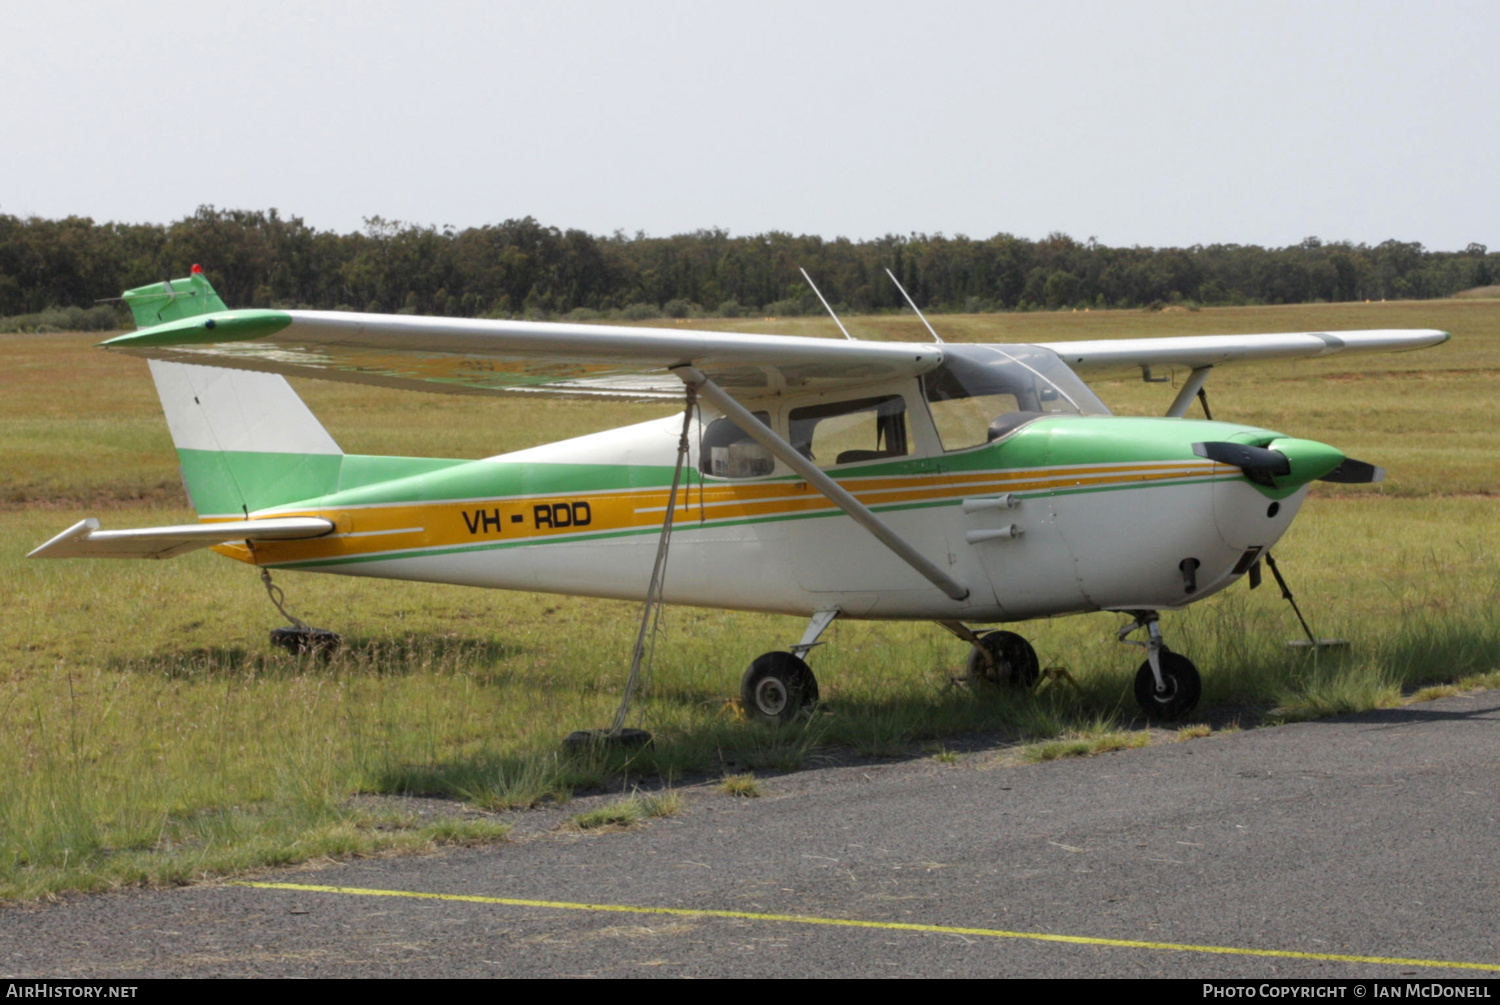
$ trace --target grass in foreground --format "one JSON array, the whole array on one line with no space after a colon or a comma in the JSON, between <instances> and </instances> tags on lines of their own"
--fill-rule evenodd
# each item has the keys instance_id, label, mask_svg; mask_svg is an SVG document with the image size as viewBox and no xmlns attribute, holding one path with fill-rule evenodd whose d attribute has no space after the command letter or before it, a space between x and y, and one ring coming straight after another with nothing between
<instances>
[{"instance_id":1,"label":"grass in foreground","mask_svg":"<svg viewBox=\"0 0 1500 1005\"><path fill-rule=\"evenodd\" d=\"M757 798L762 794L758 783L754 775L748 773L725 776L717 787L726 794L733 796L747 798Z\"/></svg>"},{"instance_id":2,"label":"grass in foreground","mask_svg":"<svg viewBox=\"0 0 1500 1005\"><path fill-rule=\"evenodd\" d=\"M1060 739L1029 746L1023 750L1023 760L1035 763L1071 757L1084 757L1150 745L1151 737L1147 730L1124 730L1115 727L1113 722L1105 720L1093 726L1071 730Z\"/></svg>"},{"instance_id":3,"label":"grass in foreground","mask_svg":"<svg viewBox=\"0 0 1500 1005\"><path fill-rule=\"evenodd\" d=\"M659 793L645 794L636 793L627 798L615 801L601 807L575 815L568 820L567 826L574 829L583 830L630 827L649 819L675 816L682 812L683 800L679 793L668 790Z\"/></svg>"},{"instance_id":4,"label":"grass in foreground","mask_svg":"<svg viewBox=\"0 0 1500 1005\"><path fill-rule=\"evenodd\" d=\"M406 598L414 634L390 640L359 636L330 661L296 660L263 647L258 626L220 647L175 645L169 638L112 638L104 625L130 616L131 592L112 599L88 601L100 652L68 652L0 681L0 758L17 768L0 778L0 895L8 899L139 882L167 882L316 857L419 847L459 836L347 808L354 793L448 795L488 810L556 803L620 780L726 770L725 790L748 795L737 775L813 764L837 749L907 754L959 732L987 731L1031 743L1026 756L1037 761L1125 748L1149 739L1128 725L1135 715L1129 686L1138 654L1109 640L1114 617L1094 616L1039 625L1034 637L1053 662L1066 653L1081 691L1059 688L1040 695L965 691L948 683L964 653L936 630L917 625L841 625L817 662L826 700L820 715L781 729L740 721L724 696L752 652L735 652L736 640L780 638L776 618L678 613L661 648L637 722L656 735L655 750L585 759L564 757L557 744L570 729L607 724L617 697L633 608L608 605L592 612L593 636L563 632L544 643L495 647L479 628L439 630L439 615ZM1365 626L1328 619L1326 630L1358 639L1350 653L1316 655L1283 649L1292 627L1266 596L1232 596L1172 617L1168 628L1205 668L1206 707L1268 708L1282 722L1383 705L1428 684L1462 687L1500 683L1500 624L1489 609L1487 587L1471 602L1408 611ZM525 633L527 619L517 611L493 619ZM6 650L18 657L26 643L12 634ZM205 586L199 602L213 607L216 590ZM704 662L703 646L719 650L719 662Z\"/></svg>"}]
</instances>

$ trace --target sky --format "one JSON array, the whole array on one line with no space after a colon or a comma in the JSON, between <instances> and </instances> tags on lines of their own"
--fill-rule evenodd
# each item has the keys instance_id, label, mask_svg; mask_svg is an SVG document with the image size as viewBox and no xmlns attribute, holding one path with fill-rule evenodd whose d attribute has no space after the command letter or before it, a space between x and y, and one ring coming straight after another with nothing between
<instances>
[{"instance_id":1,"label":"sky","mask_svg":"<svg viewBox=\"0 0 1500 1005\"><path fill-rule=\"evenodd\" d=\"M1500 57L1500 4L1485 2L950 2L504 2L171 4L142 0L127 4L4 4L0 20L8 54L0 67L0 214L166 223L204 206L278 210L323 230L360 231L369 217L457 229L528 216L558 228L664 235L718 227L740 236L774 230L856 239L910 233L1041 238L1055 231L1109 245L1294 244L1308 237L1370 243L1393 239L1454 251L1476 242L1500 249Z\"/></svg>"}]
</instances>

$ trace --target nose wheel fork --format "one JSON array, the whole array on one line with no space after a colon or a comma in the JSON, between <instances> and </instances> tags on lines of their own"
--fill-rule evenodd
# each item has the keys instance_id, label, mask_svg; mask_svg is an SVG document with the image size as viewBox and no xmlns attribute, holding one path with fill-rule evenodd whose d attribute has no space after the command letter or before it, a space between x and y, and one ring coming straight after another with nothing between
<instances>
[{"instance_id":1,"label":"nose wheel fork","mask_svg":"<svg viewBox=\"0 0 1500 1005\"><path fill-rule=\"evenodd\" d=\"M1146 649L1147 660L1139 666L1134 683L1136 700L1148 718L1168 721L1181 719L1193 711L1201 695L1201 677L1195 665L1186 657L1172 651L1164 644L1159 626L1159 617L1156 611L1133 612L1134 620L1119 630L1118 637L1122 643ZM1125 638L1130 634L1144 628L1148 637L1144 641Z\"/></svg>"}]
</instances>

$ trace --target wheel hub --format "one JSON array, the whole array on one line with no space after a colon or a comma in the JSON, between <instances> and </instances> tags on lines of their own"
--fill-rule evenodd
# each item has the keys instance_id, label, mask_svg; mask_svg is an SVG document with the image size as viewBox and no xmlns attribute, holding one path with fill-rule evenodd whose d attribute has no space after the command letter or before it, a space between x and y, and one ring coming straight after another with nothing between
<instances>
[{"instance_id":1,"label":"wheel hub","mask_svg":"<svg viewBox=\"0 0 1500 1005\"><path fill-rule=\"evenodd\" d=\"M789 697L785 686L781 681L773 678L767 678L758 683L754 691L755 703L759 712L767 716L777 716L781 714L788 704Z\"/></svg>"}]
</instances>

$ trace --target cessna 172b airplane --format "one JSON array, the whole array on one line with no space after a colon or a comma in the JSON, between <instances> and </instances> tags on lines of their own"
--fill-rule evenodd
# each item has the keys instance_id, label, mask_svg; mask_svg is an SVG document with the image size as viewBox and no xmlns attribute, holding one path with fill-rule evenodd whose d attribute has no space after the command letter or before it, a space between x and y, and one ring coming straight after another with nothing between
<instances>
[{"instance_id":1,"label":"cessna 172b airplane","mask_svg":"<svg viewBox=\"0 0 1500 1005\"><path fill-rule=\"evenodd\" d=\"M817 683L804 658L833 618L934 620L970 644L970 677L1027 686L1039 676L1034 649L1018 634L969 627L1099 610L1128 614L1146 652L1134 689L1147 714L1170 719L1193 709L1201 686L1193 662L1163 646L1157 614L1207 597L1250 573L1287 529L1313 481L1372 482L1384 473L1327 445L1260 428L1183 417L1215 365L1422 348L1449 338L1434 330L1182 337L1017 345L879 342L664 329L287 310L228 310L196 265L189 277L127 291L139 329L103 345L148 358L199 524L109 531L86 519L35 550L32 557L167 557L205 546L263 569L297 570L784 613L811 619L798 644L756 659L741 680L746 711L766 721L789 721L817 699ZM476 461L344 454L282 374L459 393L685 401L683 414ZM1078 375L1156 367L1191 371L1164 418L1114 417Z\"/></svg>"}]
</instances>

